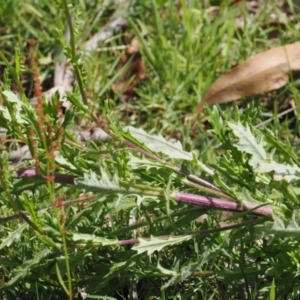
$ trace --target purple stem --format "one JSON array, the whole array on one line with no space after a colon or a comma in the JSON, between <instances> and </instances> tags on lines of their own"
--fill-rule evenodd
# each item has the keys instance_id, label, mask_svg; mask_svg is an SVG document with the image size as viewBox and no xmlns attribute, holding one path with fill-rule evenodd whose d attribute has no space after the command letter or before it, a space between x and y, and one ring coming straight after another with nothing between
<instances>
[{"instance_id":1,"label":"purple stem","mask_svg":"<svg viewBox=\"0 0 300 300\"><path fill-rule=\"evenodd\" d=\"M242 211L253 210L252 214L267 216L272 216L273 210L271 207L267 206L262 207L258 204L247 201L243 201L242 206L240 206L238 202L215 198L210 197L191 194L180 192L174 192L171 196L171 198L179 202L200 206L211 207L217 209L232 211Z\"/></svg>"},{"instance_id":2,"label":"purple stem","mask_svg":"<svg viewBox=\"0 0 300 300\"><path fill-rule=\"evenodd\" d=\"M20 169L16 172L20 178L29 178L42 179L44 180L45 178L34 170L35 169ZM54 174L55 178L55 182L59 183L70 184L74 185L74 179L76 179L78 177L76 176L65 174L56 173Z\"/></svg>"},{"instance_id":3,"label":"purple stem","mask_svg":"<svg viewBox=\"0 0 300 300\"><path fill-rule=\"evenodd\" d=\"M240 211L253 210L252 213L257 215L272 216L273 210L270 206L257 207L261 205L247 201L243 201L242 207L236 202L223 199L215 198L204 196L191 194L180 192L175 192L170 196L176 201L199 206L211 207L217 209L231 211ZM65 174L61 174L55 173L55 181L58 183L70 184L74 184L74 180L76 176ZM21 177L36 178L43 179L43 176L38 174L35 170L20 169L16 173Z\"/></svg>"},{"instance_id":4,"label":"purple stem","mask_svg":"<svg viewBox=\"0 0 300 300\"><path fill-rule=\"evenodd\" d=\"M188 177L189 178L206 186L214 190L221 192L221 190L212 184L204 180L199 177L181 169L182 168L177 167L173 167L173 170L178 173ZM143 154L144 155L149 157L163 164L167 164L168 163L164 160L153 154L148 152L125 139L123 140L124 144L137 151Z\"/></svg>"},{"instance_id":5,"label":"purple stem","mask_svg":"<svg viewBox=\"0 0 300 300\"><path fill-rule=\"evenodd\" d=\"M191 179L204 185L210 188L219 192L223 192L221 190L212 184L197 176L183 170L178 167L175 167L174 170L176 172L186 176Z\"/></svg>"}]
</instances>

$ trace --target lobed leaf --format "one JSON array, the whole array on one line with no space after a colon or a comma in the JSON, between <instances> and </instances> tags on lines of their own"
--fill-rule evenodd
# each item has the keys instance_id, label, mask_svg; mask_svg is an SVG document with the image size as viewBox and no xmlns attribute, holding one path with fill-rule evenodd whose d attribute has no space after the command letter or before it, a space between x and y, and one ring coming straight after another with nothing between
<instances>
[{"instance_id":1,"label":"lobed leaf","mask_svg":"<svg viewBox=\"0 0 300 300\"><path fill-rule=\"evenodd\" d=\"M118 240L114 239L109 239L101 237L96 236L91 234L75 233L74 233L72 238L73 240L73 241L77 242L79 241L87 243L99 244L102 246L107 246L118 245Z\"/></svg>"},{"instance_id":2,"label":"lobed leaf","mask_svg":"<svg viewBox=\"0 0 300 300\"><path fill-rule=\"evenodd\" d=\"M292 218L287 225L286 225L284 221L278 217L274 216L275 220L272 226L267 226L262 230L268 234L274 234L278 236L289 237L299 238L300 234L300 226L297 220L296 221L295 212L292 217Z\"/></svg>"},{"instance_id":3,"label":"lobed leaf","mask_svg":"<svg viewBox=\"0 0 300 300\"><path fill-rule=\"evenodd\" d=\"M232 129L235 135L239 138L238 142L234 145L241 151L243 151L251 155L252 155L252 157L249 162L251 166L255 167L261 162L265 162L267 159L267 155L263 147L263 142L258 143L255 137L252 133L248 125L247 124L245 128L239 121L238 123L228 122L228 126Z\"/></svg>"},{"instance_id":4,"label":"lobed leaf","mask_svg":"<svg viewBox=\"0 0 300 300\"><path fill-rule=\"evenodd\" d=\"M234 134L240 139L238 141L235 145L239 150L247 153L252 156L249 162L256 172L261 173L266 173L274 171L274 180L278 181L285 180L289 182L295 179L300 179L300 169L296 164L290 165L277 163L272 159L272 155L268 155L264 149L264 141L262 140L258 142L248 126L244 127L240 122L236 123L228 122L229 127L233 130Z\"/></svg>"},{"instance_id":5,"label":"lobed leaf","mask_svg":"<svg viewBox=\"0 0 300 300\"><path fill-rule=\"evenodd\" d=\"M88 173L84 173L84 177L83 178L75 179L75 184L78 188L82 188L86 190L87 191L95 192L99 192L103 191L115 193L120 192L124 192L127 190L124 188L119 186L119 179L117 175L115 174L111 180L109 178L105 171L102 168L101 173L102 177L99 180L95 172L91 171Z\"/></svg>"},{"instance_id":6,"label":"lobed leaf","mask_svg":"<svg viewBox=\"0 0 300 300\"><path fill-rule=\"evenodd\" d=\"M19 98L17 95L10 91L5 90L5 91L2 92L2 95L6 98L8 102L14 104L14 117L20 125L21 124L27 124L29 123L25 120L23 115L22 114L22 109L24 104ZM8 108L8 107L0 105L0 110L2 113L4 118L8 121L12 121L12 118L11 113Z\"/></svg>"},{"instance_id":7,"label":"lobed leaf","mask_svg":"<svg viewBox=\"0 0 300 300\"><path fill-rule=\"evenodd\" d=\"M130 160L129 158L128 165L129 165L134 169L145 168L143 169L149 170L152 168L154 168L158 170L164 167L166 167L165 166L158 162L145 158L140 158L130 155Z\"/></svg>"},{"instance_id":8,"label":"lobed leaf","mask_svg":"<svg viewBox=\"0 0 300 300\"><path fill-rule=\"evenodd\" d=\"M162 250L163 248L167 246L171 246L182 242L190 240L192 237L192 235L185 235L187 236L182 236L176 237L172 236L167 239L153 237L152 236L150 240L141 239L140 237L139 241L140 243L132 248L132 250L137 250L138 254L142 253L146 251L148 255L151 255L153 252Z\"/></svg>"},{"instance_id":9,"label":"lobed leaf","mask_svg":"<svg viewBox=\"0 0 300 300\"><path fill-rule=\"evenodd\" d=\"M18 228L15 230L11 232L9 232L7 237L3 239L0 245L0 249L2 249L5 247L10 247L11 245L15 240L19 240L21 236L23 231L28 227L28 224L24 222L25 223L19 224L18 223Z\"/></svg>"},{"instance_id":10,"label":"lobed leaf","mask_svg":"<svg viewBox=\"0 0 300 300\"><path fill-rule=\"evenodd\" d=\"M285 180L289 182L293 180L299 180L300 178L300 169L297 165L293 164L294 165L281 164L277 163L272 160L271 161L263 163L263 162L258 165L255 169L257 172L262 173L273 171L274 171L274 177L273 175L274 180L278 181Z\"/></svg>"},{"instance_id":11,"label":"lobed leaf","mask_svg":"<svg viewBox=\"0 0 300 300\"><path fill-rule=\"evenodd\" d=\"M191 160L193 159L192 155L188 152L184 151L180 142L178 140L174 143L168 141L160 135L152 135L148 134L141 128L137 129L130 126L124 127L124 129L128 131L132 137L133 137L138 141L142 143L153 152L162 153L166 155L171 158L178 159Z\"/></svg>"}]
</instances>

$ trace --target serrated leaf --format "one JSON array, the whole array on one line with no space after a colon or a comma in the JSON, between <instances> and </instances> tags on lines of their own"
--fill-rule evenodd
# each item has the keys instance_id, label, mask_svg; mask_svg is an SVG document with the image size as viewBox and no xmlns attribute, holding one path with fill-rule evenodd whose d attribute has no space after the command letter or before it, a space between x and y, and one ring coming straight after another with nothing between
<instances>
[{"instance_id":1,"label":"serrated leaf","mask_svg":"<svg viewBox=\"0 0 300 300\"><path fill-rule=\"evenodd\" d=\"M141 128L137 129L131 126L127 126L123 128L126 132L126 129L130 134L133 137L138 141L142 143L149 149L154 152L161 153L166 155L171 158L177 159L192 160L192 156L189 152L183 151L181 143L178 140L174 143L168 141L160 135L152 135L148 134Z\"/></svg>"},{"instance_id":2,"label":"serrated leaf","mask_svg":"<svg viewBox=\"0 0 300 300\"><path fill-rule=\"evenodd\" d=\"M104 191L113 193L124 192L127 190L121 186L120 188L118 176L115 174L111 180L110 179L104 170L101 170L101 179L98 179L98 178L95 172L91 171L89 173L85 173L83 179L79 178L80 179L75 179L75 184L77 187L85 189L87 191L95 192L99 192Z\"/></svg>"},{"instance_id":3,"label":"serrated leaf","mask_svg":"<svg viewBox=\"0 0 300 300\"><path fill-rule=\"evenodd\" d=\"M194 163L195 161L197 165L202 170L208 174L212 176L214 175L214 170L210 168L206 165L197 159L197 155L194 150L192 153Z\"/></svg>"},{"instance_id":4,"label":"serrated leaf","mask_svg":"<svg viewBox=\"0 0 300 300\"><path fill-rule=\"evenodd\" d=\"M45 249L40 252L36 254L35 255L33 259L25 261L23 264L21 269L18 269L14 271L14 275L6 284L7 288L8 287L13 285L22 279L26 277L32 268L33 268L40 263L41 260L45 257L51 252L50 249Z\"/></svg>"},{"instance_id":5,"label":"serrated leaf","mask_svg":"<svg viewBox=\"0 0 300 300\"><path fill-rule=\"evenodd\" d=\"M255 168L259 163L265 162L267 159L267 155L263 147L263 141L257 142L256 138L255 137L252 133L248 125L247 124L245 128L240 122L236 123L228 122L228 126L232 129L234 133L239 139L237 143L234 145L241 151L243 151L253 156L251 158L248 163Z\"/></svg>"},{"instance_id":6,"label":"serrated leaf","mask_svg":"<svg viewBox=\"0 0 300 300\"><path fill-rule=\"evenodd\" d=\"M10 110L6 109L8 108L1 105L0 108L0 110L2 113L3 118L10 122L12 121L9 111Z\"/></svg>"},{"instance_id":7,"label":"serrated leaf","mask_svg":"<svg viewBox=\"0 0 300 300\"><path fill-rule=\"evenodd\" d=\"M66 158L62 157L64 156L58 155L55 157L55 161L62 166L66 166L70 168L72 170L77 170L77 169L73 164L66 160Z\"/></svg>"},{"instance_id":8,"label":"serrated leaf","mask_svg":"<svg viewBox=\"0 0 300 300\"><path fill-rule=\"evenodd\" d=\"M66 92L66 97L69 102L75 107L78 108L79 111L83 112L88 115L90 114L90 110L88 106L83 103L76 95L70 92Z\"/></svg>"},{"instance_id":9,"label":"serrated leaf","mask_svg":"<svg viewBox=\"0 0 300 300\"><path fill-rule=\"evenodd\" d=\"M22 225L18 224L18 228L15 230L11 232L9 232L8 236L2 240L2 242L0 246L0 249L3 249L5 247L10 247L12 243L16 240L20 239L21 236L23 231L28 227L28 224L24 222Z\"/></svg>"},{"instance_id":10,"label":"serrated leaf","mask_svg":"<svg viewBox=\"0 0 300 300\"><path fill-rule=\"evenodd\" d=\"M167 239L165 239L153 237L152 236L150 240L144 240L146 239L139 238L139 244L133 247L132 246L132 250L135 250L140 254L146 251L148 255L151 255L153 252L162 250L163 248L167 246L171 246L182 242L187 241L193 237L190 235L185 235L187 236L173 237L172 236Z\"/></svg>"},{"instance_id":11,"label":"serrated leaf","mask_svg":"<svg viewBox=\"0 0 300 300\"><path fill-rule=\"evenodd\" d=\"M253 167L255 172L262 173L266 173L274 171L274 180L278 181L283 180L289 181L296 179L300 179L300 169L296 164L291 165L276 163L272 158L274 151L268 156L263 147L264 142L262 141L258 142L248 126L244 127L241 123L235 123L229 122L228 125L232 129L234 133L239 139L235 146L240 150L252 155L251 159L249 160L249 164Z\"/></svg>"},{"instance_id":12,"label":"serrated leaf","mask_svg":"<svg viewBox=\"0 0 300 300\"><path fill-rule=\"evenodd\" d=\"M219 110L217 106L213 106L212 108L208 107L206 108L207 112L207 117L206 117L209 123L212 124L213 128L213 129L209 130L221 140L224 133L225 128L223 119L220 115L220 114Z\"/></svg>"},{"instance_id":13,"label":"serrated leaf","mask_svg":"<svg viewBox=\"0 0 300 300\"><path fill-rule=\"evenodd\" d=\"M295 179L299 180L300 178L300 169L298 166L294 165L282 165L276 164L279 166L276 168L274 168L275 173L274 176L274 180L279 181L284 179L285 180L289 182Z\"/></svg>"},{"instance_id":14,"label":"serrated leaf","mask_svg":"<svg viewBox=\"0 0 300 300\"><path fill-rule=\"evenodd\" d=\"M158 197L153 196L153 197L146 195L147 196L143 195L135 195L136 197L136 203L139 208L141 204L144 201L150 202L154 202L158 203L160 202L158 198Z\"/></svg>"},{"instance_id":15,"label":"serrated leaf","mask_svg":"<svg viewBox=\"0 0 300 300\"><path fill-rule=\"evenodd\" d=\"M273 222L272 230L276 231L280 231L285 229L285 225L282 219L278 218L279 217L274 217L275 219L274 224Z\"/></svg>"},{"instance_id":16,"label":"serrated leaf","mask_svg":"<svg viewBox=\"0 0 300 300\"><path fill-rule=\"evenodd\" d=\"M277 163L272 160L268 161L270 162L261 162L255 169L256 172L263 173L273 171L274 171L274 180L278 181L285 180L289 182L292 180L296 179L300 180L300 168L296 165L295 164L291 165L281 164Z\"/></svg>"},{"instance_id":17,"label":"serrated leaf","mask_svg":"<svg viewBox=\"0 0 300 300\"><path fill-rule=\"evenodd\" d=\"M275 216L274 215L275 220L272 226L268 228L266 225L265 231L270 234L270 233L273 234L280 236L289 237L299 237L300 235L300 228L299 224L296 219L295 214L293 214L292 218L288 224L289 225L285 225L284 221L281 219Z\"/></svg>"},{"instance_id":18,"label":"serrated leaf","mask_svg":"<svg viewBox=\"0 0 300 300\"><path fill-rule=\"evenodd\" d=\"M87 243L99 244L102 246L109 246L116 245L118 244L118 240L114 239L109 239L101 237L97 237L97 236L91 234L75 233L74 232L72 239L73 241L77 242L79 241Z\"/></svg>"},{"instance_id":19,"label":"serrated leaf","mask_svg":"<svg viewBox=\"0 0 300 300\"><path fill-rule=\"evenodd\" d=\"M165 166L158 162L145 158L140 158L133 156L131 156L129 162L128 160L128 165L129 165L134 169L143 168L147 170L152 169L150 168L160 169L164 167L166 167Z\"/></svg>"},{"instance_id":20,"label":"serrated leaf","mask_svg":"<svg viewBox=\"0 0 300 300\"><path fill-rule=\"evenodd\" d=\"M14 103L14 118L21 124L28 124L28 122L22 117L21 113L23 102L19 99L17 95L10 91L6 91L8 90L2 92L2 95L6 97L6 98L10 103ZM4 118L8 120L8 121L12 121L11 115L7 107L1 105L0 107L0 111L2 111Z\"/></svg>"},{"instance_id":21,"label":"serrated leaf","mask_svg":"<svg viewBox=\"0 0 300 300\"><path fill-rule=\"evenodd\" d=\"M14 103L15 103L20 107L22 103L21 101L16 94L15 94L11 91L6 90L1 93L6 97L9 102Z\"/></svg>"},{"instance_id":22,"label":"serrated leaf","mask_svg":"<svg viewBox=\"0 0 300 300\"><path fill-rule=\"evenodd\" d=\"M128 195L118 195L118 199L117 200L114 204L114 211L117 212L124 210L124 211L132 209L133 207L137 207L136 198L136 196Z\"/></svg>"}]
</instances>

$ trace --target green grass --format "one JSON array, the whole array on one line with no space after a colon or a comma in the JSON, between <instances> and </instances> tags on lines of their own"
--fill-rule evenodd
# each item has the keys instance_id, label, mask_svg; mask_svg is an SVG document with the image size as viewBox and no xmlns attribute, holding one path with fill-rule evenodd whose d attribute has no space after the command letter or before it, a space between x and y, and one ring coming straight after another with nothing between
<instances>
[{"instance_id":1,"label":"green grass","mask_svg":"<svg viewBox=\"0 0 300 300\"><path fill-rule=\"evenodd\" d=\"M129 6L116 5L111 1L78 1L69 11L75 14L74 34L76 47L64 48L68 61L78 66L78 72L82 77L68 96L74 108L66 114L64 124L59 123L56 106L57 98L36 112L26 101L35 95L34 78L40 75L44 91L52 87L55 62L61 59L67 18L61 1L27 1L13 0L0 4L0 29L1 51L19 77L24 93L19 90L13 73L1 63L3 90L18 92L22 101L17 102L11 94L6 94L0 125L8 130L1 157L0 212L2 218L18 214L22 211L30 212L31 216L2 222L0 229L0 299L79 299L78 292L82 289L95 299L134 299L135 290L140 299L297 299L299 280L299 188L297 171L292 182L274 180L272 172L259 173L251 163L252 151L239 149L238 142L242 137L233 132L230 121L241 125L248 124L257 143L262 139L269 159L281 164L284 173L289 165L299 166L299 121L293 113L281 118L277 115L287 107L286 101L292 97L299 112L299 81L295 75L288 85L277 91L206 109L196 122L192 124L192 115L205 92L214 81L229 69L251 56L276 46L299 41L298 17L295 12L292 21L286 18L273 0L263 3L255 16L247 10L246 3L231 5L229 1L177 1L130 1ZM245 200L273 207L275 217L257 217L245 212L222 213L214 209L200 208L175 201L177 191L234 200L239 203ZM146 67L146 78L139 81L129 102L122 102L113 85L121 79L127 67L119 68L124 51L116 47L129 42L135 36L141 45L142 59ZM24 144L28 144L40 163L41 178L17 178L6 154ZM84 43L114 18L120 16L128 19L128 26L100 44L99 48L109 47L110 51L94 51L82 57L72 55L74 49L78 55L84 50ZM113 138L107 142L77 142L70 132L74 129L90 130L96 120ZM149 134L181 141L183 150L194 153L193 160L178 158L166 142L141 133L123 131L120 125L141 128ZM173 171L176 166L203 179L220 188L218 193L211 188L198 187L179 172ZM79 177L74 184L48 182L55 164L55 172ZM39 63L46 57L52 57L46 64L39 64L39 74L33 74L27 41L34 39L34 60ZM141 251L142 243L123 245L124 240L152 237L145 252ZM61 201L73 200L88 194L96 195L94 199L62 207ZM54 137L43 127L51 123L53 133L63 126L65 131ZM161 249L155 237L172 235ZM231 230L208 232L204 231L241 223ZM271 14L283 20L281 24L270 25ZM253 128L268 118L273 119L259 130ZM54 147L62 156L55 160L52 156ZM24 166L37 166L36 161L28 159ZM213 174L205 171L203 164L213 170ZM212 11L212 5L220 5L217 12ZM284 9L293 15L293 6ZM140 154L151 153L152 159ZM251 220L257 223L244 227ZM161 163L153 154L166 161ZM21 61L22 65L20 73L17 66ZM84 107L82 93L87 99ZM22 56L15 55L16 47ZM178 242L179 234L185 241ZM199 231L200 235L188 236ZM46 119L42 122L41 111Z\"/></svg>"}]
</instances>

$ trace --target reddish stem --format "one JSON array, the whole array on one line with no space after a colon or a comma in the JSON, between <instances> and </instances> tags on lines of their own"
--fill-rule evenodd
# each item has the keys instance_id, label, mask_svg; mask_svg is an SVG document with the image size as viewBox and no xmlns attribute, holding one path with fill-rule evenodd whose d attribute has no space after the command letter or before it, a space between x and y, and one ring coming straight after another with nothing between
<instances>
[{"instance_id":1,"label":"reddish stem","mask_svg":"<svg viewBox=\"0 0 300 300\"><path fill-rule=\"evenodd\" d=\"M179 202L201 206L210 207L217 209L232 211L242 211L253 210L252 214L267 216L272 216L273 210L270 206L262 206L258 204L247 201L243 201L242 206L237 202L221 199L210 197L191 194L180 192L174 192L170 197L174 199Z\"/></svg>"}]
</instances>

